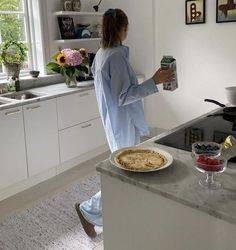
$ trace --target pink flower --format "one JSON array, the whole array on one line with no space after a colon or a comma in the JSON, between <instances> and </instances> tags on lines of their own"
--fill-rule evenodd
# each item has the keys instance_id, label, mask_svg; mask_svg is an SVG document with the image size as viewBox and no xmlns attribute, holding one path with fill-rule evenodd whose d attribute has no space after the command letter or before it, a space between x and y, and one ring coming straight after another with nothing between
<instances>
[{"instance_id":1,"label":"pink flower","mask_svg":"<svg viewBox=\"0 0 236 250\"><path fill-rule=\"evenodd\" d=\"M83 62L83 58L81 54L78 50L74 50L67 48L65 50L64 48L61 52L65 55L66 59L66 63L71 66L75 66L79 65Z\"/></svg>"}]
</instances>

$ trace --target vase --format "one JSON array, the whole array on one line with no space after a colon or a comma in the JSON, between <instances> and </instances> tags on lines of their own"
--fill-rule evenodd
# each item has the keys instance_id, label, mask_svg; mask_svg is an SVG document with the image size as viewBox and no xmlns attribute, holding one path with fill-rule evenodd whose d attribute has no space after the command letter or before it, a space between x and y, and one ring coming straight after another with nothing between
<instances>
[{"instance_id":1,"label":"vase","mask_svg":"<svg viewBox=\"0 0 236 250\"><path fill-rule=\"evenodd\" d=\"M81 8L81 0L73 0L72 3L72 10L75 11L80 12Z\"/></svg>"},{"instance_id":2,"label":"vase","mask_svg":"<svg viewBox=\"0 0 236 250\"><path fill-rule=\"evenodd\" d=\"M62 0L62 4L64 12L65 11L72 11L72 1L74 0Z\"/></svg>"},{"instance_id":3,"label":"vase","mask_svg":"<svg viewBox=\"0 0 236 250\"><path fill-rule=\"evenodd\" d=\"M4 70L7 75L7 77L8 79L12 77L15 78L19 78L20 70L21 68L21 64L15 64L17 63L12 64L8 64L4 63L3 66L4 64Z\"/></svg>"},{"instance_id":4,"label":"vase","mask_svg":"<svg viewBox=\"0 0 236 250\"><path fill-rule=\"evenodd\" d=\"M73 88L77 87L77 83L76 76L72 75L74 76L67 76L66 74L66 84L68 88Z\"/></svg>"}]
</instances>

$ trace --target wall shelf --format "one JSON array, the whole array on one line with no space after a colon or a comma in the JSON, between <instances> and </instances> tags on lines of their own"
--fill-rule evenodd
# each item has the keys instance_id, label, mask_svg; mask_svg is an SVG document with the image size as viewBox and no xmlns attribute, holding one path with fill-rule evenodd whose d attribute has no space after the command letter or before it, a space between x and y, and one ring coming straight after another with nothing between
<instances>
[{"instance_id":1,"label":"wall shelf","mask_svg":"<svg viewBox=\"0 0 236 250\"><path fill-rule=\"evenodd\" d=\"M59 40L55 40L56 43L65 43L78 42L82 42L95 41L99 41L102 39L100 38L83 38L79 39L66 39L62 40L64 39Z\"/></svg>"},{"instance_id":2,"label":"wall shelf","mask_svg":"<svg viewBox=\"0 0 236 250\"><path fill-rule=\"evenodd\" d=\"M101 16L105 13L97 12L84 12L68 11L60 11L52 13L56 16Z\"/></svg>"}]
</instances>

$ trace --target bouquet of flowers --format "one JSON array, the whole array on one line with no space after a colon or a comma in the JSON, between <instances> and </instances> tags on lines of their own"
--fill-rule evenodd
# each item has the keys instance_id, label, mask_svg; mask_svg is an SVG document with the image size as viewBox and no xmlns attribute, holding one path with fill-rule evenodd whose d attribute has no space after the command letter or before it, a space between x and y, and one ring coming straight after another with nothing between
<instances>
[{"instance_id":1,"label":"bouquet of flowers","mask_svg":"<svg viewBox=\"0 0 236 250\"><path fill-rule=\"evenodd\" d=\"M88 73L89 63L87 50L83 48L79 49L80 50L75 49L65 48L58 52L53 56L54 62L49 62L47 65L47 69L52 72L59 73L64 76L66 76L66 84L70 87L75 87L77 86L76 77L79 76L83 76Z\"/></svg>"}]
</instances>

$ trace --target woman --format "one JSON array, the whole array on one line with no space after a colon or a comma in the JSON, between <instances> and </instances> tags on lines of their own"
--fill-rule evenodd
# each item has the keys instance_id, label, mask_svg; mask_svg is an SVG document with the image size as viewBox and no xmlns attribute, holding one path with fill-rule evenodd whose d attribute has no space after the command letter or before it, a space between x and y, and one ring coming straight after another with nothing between
<instances>
[{"instance_id":1,"label":"woman","mask_svg":"<svg viewBox=\"0 0 236 250\"><path fill-rule=\"evenodd\" d=\"M129 62L129 51L128 47L121 45L127 36L128 28L128 19L125 13L119 9L109 9L103 16L103 26L102 46L96 54L92 67L92 72L94 76L94 81L96 94L99 110L105 131L107 139L111 152L124 147L133 146L140 142L140 136L148 135L149 133L144 114L142 99L144 97L157 92L158 90L156 85L162 83L174 80L174 74L172 70L164 70L160 69L149 79L139 85L135 74ZM75 206L86 234L93 238L96 234L94 226L102 226L101 192L99 192L87 201L80 204L78 202Z\"/></svg>"}]
</instances>

